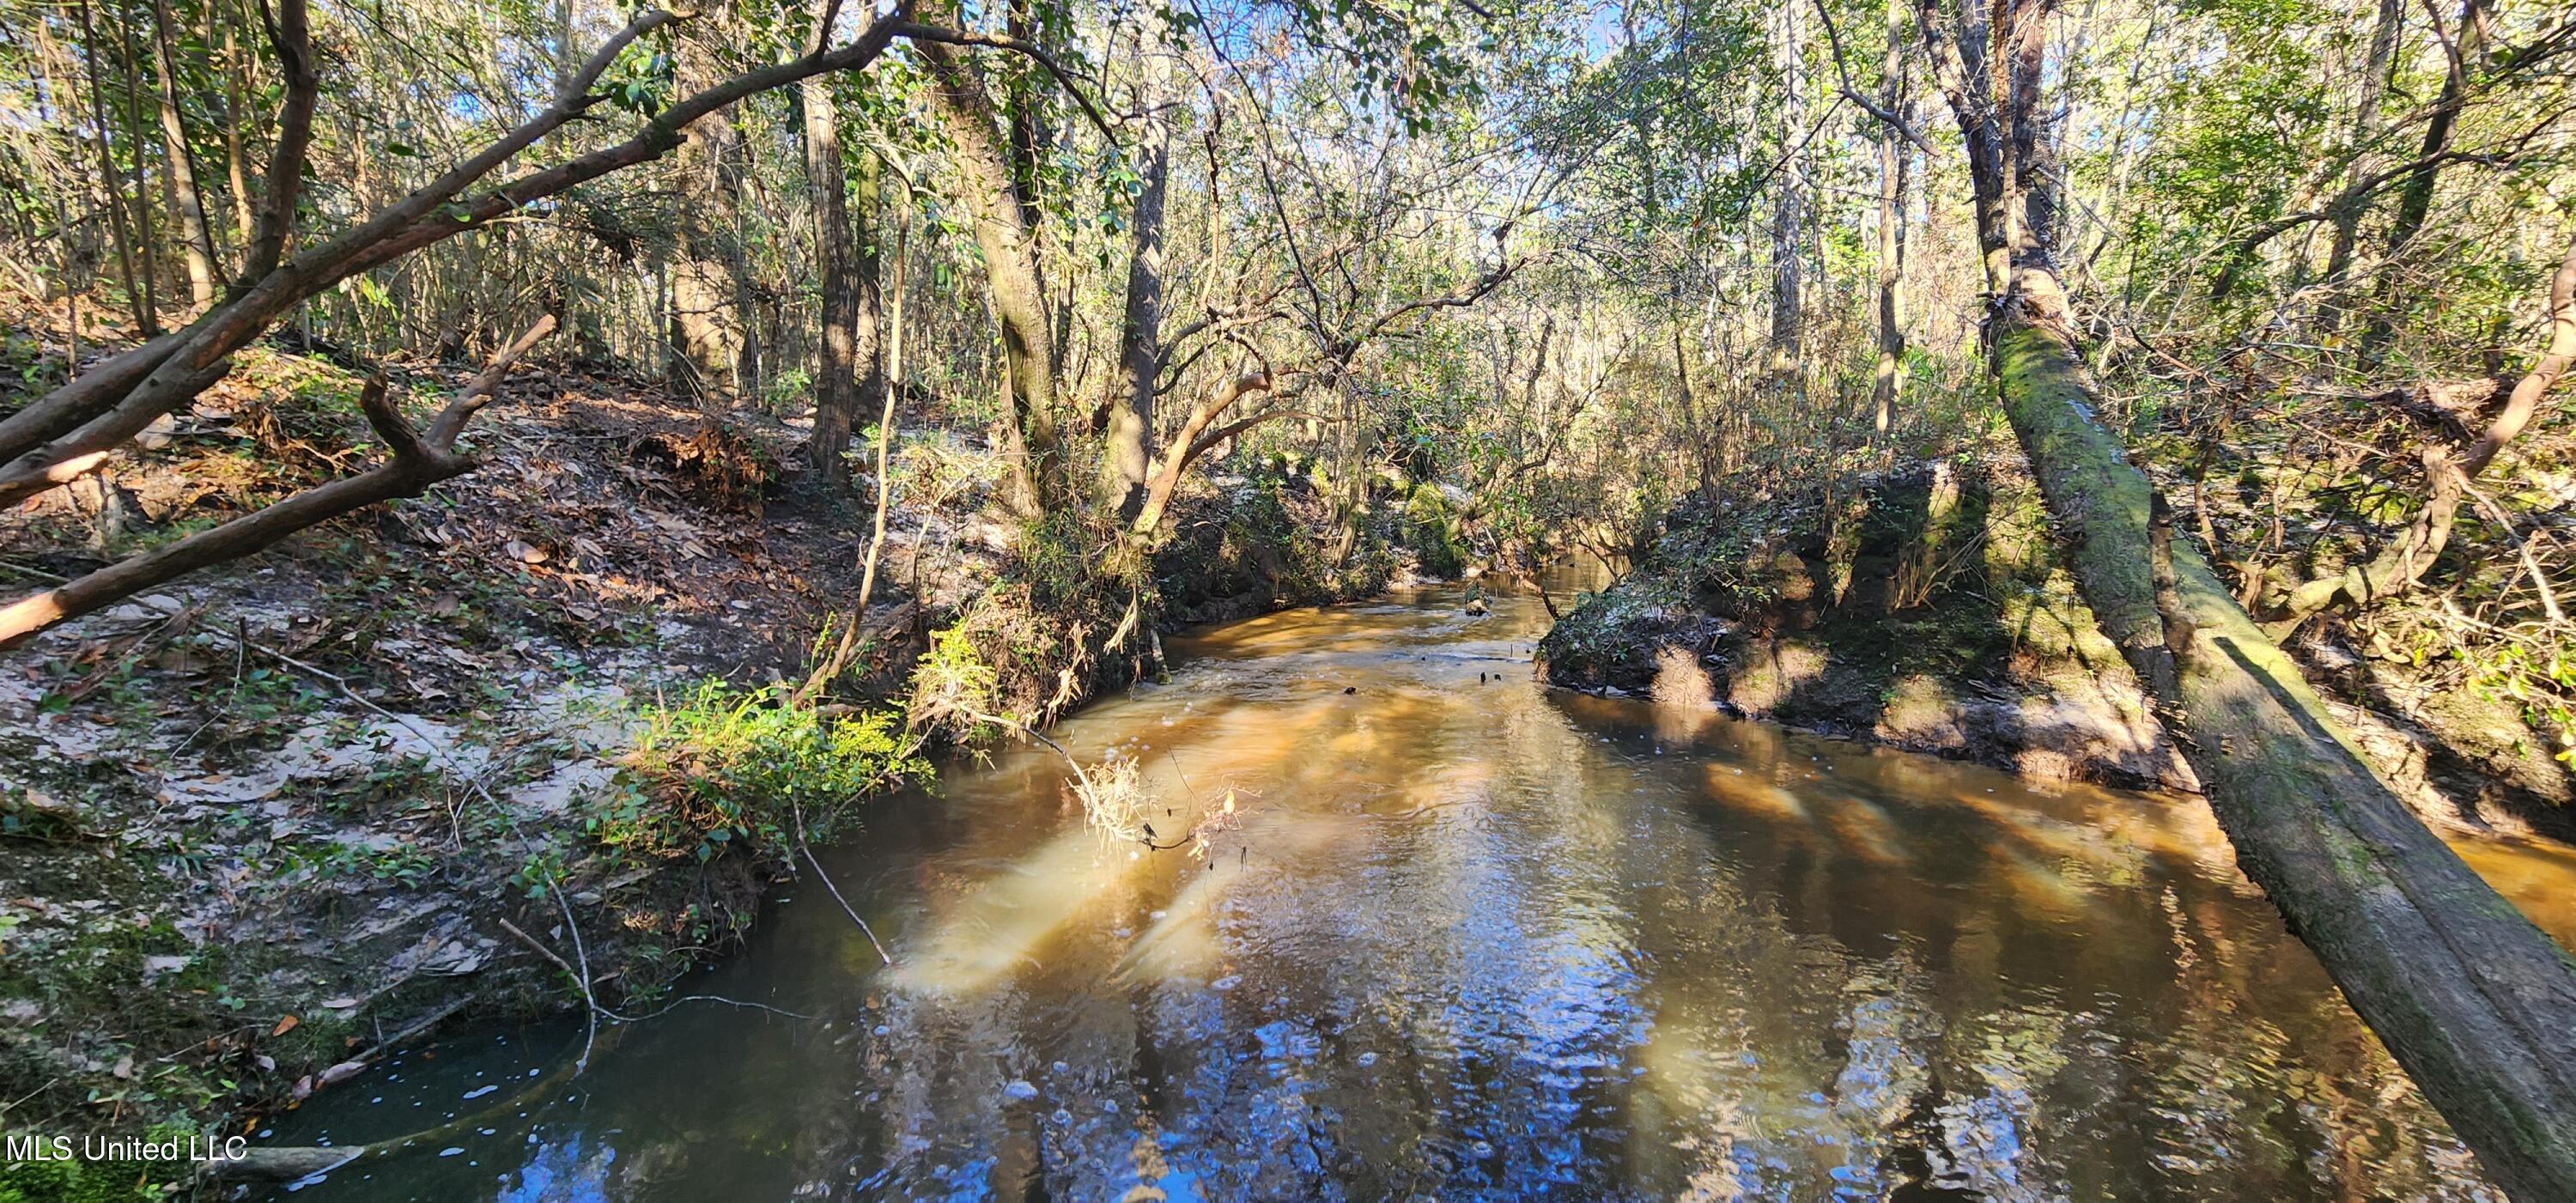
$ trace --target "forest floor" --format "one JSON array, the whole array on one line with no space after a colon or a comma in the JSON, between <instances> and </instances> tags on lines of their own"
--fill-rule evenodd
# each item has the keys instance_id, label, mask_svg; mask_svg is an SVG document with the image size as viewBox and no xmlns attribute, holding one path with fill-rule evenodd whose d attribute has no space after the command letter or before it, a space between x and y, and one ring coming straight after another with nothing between
<instances>
[{"instance_id":1,"label":"forest floor","mask_svg":"<svg viewBox=\"0 0 2576 1203\"><path fill-rule=\"evenodd\" d=\"M333 1087L442 1021L584 1008L576 966L597 1006L630 1012L663 1006L685 970L738 940L790 862L778 826L683 778L715 754L688 741L732 738L776 711L774 683L799 680L855 585L869 530L863 505L798 479L804 429L748 410L709 416L664 394L604 376L521 373L467 434L482 468L419 499L358 514L53 630L0 658L0 1128L85 1131L238 1120ZM231 377L90 479L0 518L0 582L17 592L46 586L369 462L354 373L326 356L249 351ZM938 620L983 640L1004 700L1060 711L1121 670L1030 619L1043 605L1012 558L1027 534L987 516L970 486L893 510L860 676L896 687ZM1239 548L1222 514L1163 560L1172 615L1210 618L1375 589L1367 573L1319 580L1295 524L1253 515L1278 543ZM852 793L890 788L920 761L888 731L904 698L888 696L883 719L792 733L803 755L833 757ZM467 374L461 367L392 366L420 413ZM8 335L16 369L62 349L44 328L20 323ZM971 459L973 435L906 427L905 445ZM1240 488L1193 502L1206 511L1280 500ZM814 839L849 831L814 811Z\"/></svg>"}]
</instances>

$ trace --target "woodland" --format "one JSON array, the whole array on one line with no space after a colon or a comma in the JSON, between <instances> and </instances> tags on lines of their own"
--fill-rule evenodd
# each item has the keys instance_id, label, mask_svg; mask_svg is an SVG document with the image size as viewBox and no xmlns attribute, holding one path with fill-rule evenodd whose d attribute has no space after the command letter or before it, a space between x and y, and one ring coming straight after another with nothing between
<instances>
[{"instance_id":1,"label":"woodland","mask_svg":"<svg viewBox=\"0 0 2576 1203\"><path fill-rule=\"evenodd\" d=\"M1811 542L1839 594L1880 486L1931 464L1979 464L2033 486L2059 579L2119 653L2251 877L2497 1184L2517 1200L2576 1199L2576 963L2436 837L2576 840L2576 435L2560 378L2576 360L2576 15L2539 0L1618 0L1274 0L724 3L627 11L584 0L0 0L0 986L0 1125L240 1114L336 1084L422 1016L567 1006L607 1029L749 923L757 886L937 757L1031 739L1088 698L1157 675L1178 627L1452 579L1498 589L1575 560L1687 610L1770 536ZM400 974L316 971L291 1015L215 1005L316 956L315 896L422 897ZM1892 610L1966 589L1930 562ZM1615 590L1547 598L1550 613L1616 613ZM260 953L203 954L215 928Z\"/></svg>"}]
</instances>

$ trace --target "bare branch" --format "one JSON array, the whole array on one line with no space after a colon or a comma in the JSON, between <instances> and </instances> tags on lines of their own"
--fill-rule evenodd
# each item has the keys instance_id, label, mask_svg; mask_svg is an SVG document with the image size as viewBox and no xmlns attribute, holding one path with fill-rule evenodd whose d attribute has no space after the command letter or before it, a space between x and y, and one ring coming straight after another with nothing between
<instances>
[{"instance_id":1,"label":"bare branch","mask_svg":"<svg viewBox=\"0 0 2576 1203\"><path fill-rule=\"evenodd\" d=\"M483 405L511 363L556 326L550 314L494 357L490 365L454 394L424 440L389 401L384 376L373 375L360 391L360 408L389 449L388 458L360 474L326 483L144 554L131 557L0 609L0 649L49 628L195 570L262 551L298 531L397 496L416 496L434 484L473 470L476 461L453 453L452 441L467 419Z\"/></svg>"},{"instance_id":2,"label":"bare branch","mask_svg":"<svg viewBox=\"0 0 2576 1203\"><path fill-rule=\"evenodd\" d=\"M1847 67L1842 44L1826 0L1814 0L1828 37L1839 82L1839 94L1894 130L1928 156L1935 153L1930 144L1900 113L1872 102L1855 87Z\"/></svg>"}]
</instances>

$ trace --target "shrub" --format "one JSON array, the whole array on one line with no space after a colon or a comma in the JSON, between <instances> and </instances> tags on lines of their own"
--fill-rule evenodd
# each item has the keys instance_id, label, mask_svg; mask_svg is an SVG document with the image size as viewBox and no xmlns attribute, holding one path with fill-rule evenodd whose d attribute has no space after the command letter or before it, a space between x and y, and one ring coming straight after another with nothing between
<instances>
[{"instance_id":1,"label":"shrub","mask_svg":"<svg viewBox=\"0 0 2576 1203\"><path fill-rule=\"evenodd\" d=\"M855 802L879 790L926 775L928 769L890 711L839 715L788 703L782 687L744 690L710 679L681 699L646 710L644 730L626 763L643 787L592 822L601 842L620 849L661 855L692 854L703 860L738 840L757 853L782 849L793 838L800 815L808 834L820 838L849 816Z\"/></svg>"}]
</instances>

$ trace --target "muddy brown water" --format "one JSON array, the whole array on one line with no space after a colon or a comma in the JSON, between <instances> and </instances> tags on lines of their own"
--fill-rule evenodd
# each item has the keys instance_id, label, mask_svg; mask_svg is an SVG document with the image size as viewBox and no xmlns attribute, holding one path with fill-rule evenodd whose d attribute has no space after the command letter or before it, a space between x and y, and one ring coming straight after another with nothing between
<instances>
[{"instance_id":1,"label":"muddy brown water","mask_svg":"<svg viewBox=\"0 0 2576 1203\"><path fill-rule=\"evenodd\" d=\"M576 1080L553 1072L581 1046L577 1027L463 1037L329 1092L266 1133L277 1144L376 1141L468 1117L449 1138L302 1185L297 1200L1274 1199L1480 1198L2425 1200L2501 1198L2235 866L2207 811L2193 800L2027 785L1996 772L1539 687L1527 661L1547 618L1535 599L1501 598L1491 617L1467 618L1453 590L1396 602L1270 615L1176 642L1173 680L1091 706L1055 733L1080 758L1131 760L1168 852L1104 843L1068 804L1061 760L1019 751L947 775L934 794L876 803L864 834L825 858L842 890L893 949L890 971L818 886L798 885L742 955L684 988L813 1016L812 1020L700 1001L617 1033ZM2576 863L2482 845L2472 858L2564 941L2576 936Z\"/></svg>"}]
</instances>

